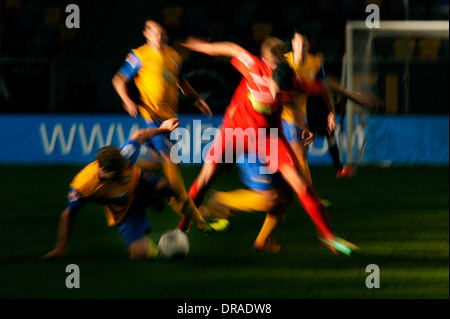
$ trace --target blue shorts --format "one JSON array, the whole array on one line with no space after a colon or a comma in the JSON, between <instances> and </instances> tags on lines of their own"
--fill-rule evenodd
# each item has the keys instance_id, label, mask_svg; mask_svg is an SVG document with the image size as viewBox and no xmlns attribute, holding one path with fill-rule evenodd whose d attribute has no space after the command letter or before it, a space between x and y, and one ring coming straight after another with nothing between
<instances>
[{"instance_id":1,"label":"blue shorts","mask_svg":"<svg viewBox=\"0 0 450 319\"><path fill-rule=\"evenodd\" d=\"M283 181L281 173L277 172L273 174L262 174L260 170L264 165L256 157L256 162L254 163L249 162L247 154L243 155L244 163L236 163L239 169L240 179L245 185L251 189L256 190L268 190L279 187Z\"/></svg>"},{"instance_id":2,"label":"blue shorts","mask_svg":"<svg viewBox=\"0 0 450 319\"><path fill-rule=\"evenodd\" d=\"M285 182L280 172L277 172L273 174L263 174L259 171L264 165L256 157L256 162L254 163L249 162L247 153L243 155L243 163L237 163L239 170L241 181L248 187L255 190L268 190L279 187ZM297 126L293 122L282 119L282 126L283 132L289 143L303 139L302 138L302 129Z\"/></svg>"},{"instance_id":3,"label":"blue shorts","mask_svg":"<svg viewBox=\"0 0 450 319\"><path fill-rule=\"evenodd\" d=\"M155 193L155 187L157 183L161 178L161 176L154 174L149 174L144 171L139 182L139 184L136 190L136 197L126 214L118 225L119 234L126 243L127 247L132 243L150 233L152 229L152 225L147 215L146 210L152 203L152 198L151 194Z\"/></svg>"},{"instance_id":4,"label":"blue shorts","mask_svg":"<svg viewBox=\"0 0 450 319\"><path fill-rule=\"evenodd\" d=\"M296 141L302 140L302 133L304 131L300 128L293 122L282 119L282 126L283 132L287 139L289 143Z\"/></svg>"},{"instance_id":5,"label":"blue shorts","mask_svg":"<svg viewBox=\"0 0 450 319\"><path fill-rule=\"evenodd\" d=\"M147 146L148 146L160 153L166 154L170 154L170 150L172 146L172 144L170 140L170 133L163 133L165 134L160 134L155 136L151 139L143 144ZM150 128L159 128L162 122L161 120L155 120L152 122L148 122L147 125Z\"/></svg>"}]
</instances>

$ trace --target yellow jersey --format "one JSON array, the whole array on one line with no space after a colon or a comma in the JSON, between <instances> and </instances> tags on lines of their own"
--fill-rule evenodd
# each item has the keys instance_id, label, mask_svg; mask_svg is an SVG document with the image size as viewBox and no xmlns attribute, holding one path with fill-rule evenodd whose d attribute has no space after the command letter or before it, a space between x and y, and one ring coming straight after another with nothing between
<instances>
[{"instance_id":1,"label":"yellow jersey","mask_svg":"<svg viewBox=\"0 0 450 319\"><path fill-rule=\"evenodd\" d=\"M308 82L312 82L317 79L324 79L325 75L323 71L322 63L320 58L312 54L308 53L306 57L301 63L297 63L294 59L293 53L292 51L285 54L285 58L291 67L300 78L303 81ZM282 118L288 121L293 122L300 127L305 123L306 119L306 112L307 98L306 94L299 94L296 99L296 103L299 110L293 110L292 108L285 106L282 113Z\"/></svg>"},{"instance_id":2,"label":"yellow jersey","mask_svg":"<svg viewBox=\"0 0 450 319\"><path fill-rule=\"evenodd\" d=\"M86 204L91 202L95 202L100 204L105 205L105 210L108 226L116 226L122 219L130 207L136 195L135 191L139 183L139 180L142 172L140 168L132 166L124 170L119 181L101 180L99 178L97 172L99 166L98 161L94 161L81 170L74 178L70 185L71 189L68 196L70 210L78 210Z\"/></svg>"},{"instance_id":3,"label":"yellow jersey","mask_svg":"<svg viewBox=\"0 0 450 319\"><path fill-rule=\"evenodd\" d=\"M171 47L167 45L162 45L161 51L157 51L145 44L140 47L131 51L127 56L125 63L119 71L125 75L128 79L133 79L140 94L141 102L139 106L140 113L148 122L152 122L152 118L164 120L175 117L178 112L179 90L179 80L182 63L182 59L178 53Z\"/></svg>"}]
</instances>

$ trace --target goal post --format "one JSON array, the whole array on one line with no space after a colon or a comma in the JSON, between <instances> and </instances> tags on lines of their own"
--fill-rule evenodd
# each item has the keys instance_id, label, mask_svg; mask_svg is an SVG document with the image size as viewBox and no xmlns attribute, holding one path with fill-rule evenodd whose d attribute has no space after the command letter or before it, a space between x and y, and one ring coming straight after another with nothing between
<instances>
[{"instance_id":1,"label":"goal post","mask_svg":"<svg viewBox=\"0 0 450 319\"><path fill-rule=\"evenodd\" d=\"M342 84L347 90L376 95L385 102L384 113L391 115L449 114L449 105L448 90L449 30L449 21L381 21L379 28L368 28L365 21L348 21L346 27L346 41L342 72ZM359 164L363 158L364 152L364 141L358 140L357 131L362 130L372 116L373 113L348 100L346 104L346 114L345 145L341 145L341 151L345 147L347 164Z\"/></svg>"}]
</instances>

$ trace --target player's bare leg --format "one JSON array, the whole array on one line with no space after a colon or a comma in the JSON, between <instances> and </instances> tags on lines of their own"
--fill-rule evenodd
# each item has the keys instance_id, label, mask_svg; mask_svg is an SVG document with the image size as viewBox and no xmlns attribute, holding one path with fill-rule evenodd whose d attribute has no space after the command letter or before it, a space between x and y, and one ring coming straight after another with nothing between
<instances>
[{"instance_id":1,"label":"player's bare leg","mask_svg":"<svg viewBox=\"0 0 450 319\"><path fill-rule=\"evenodd\" d=\"M312 219L320 237L330 237L334 236L334 232L331 226L328 214L324 206L316 194L312 187L302 175L298 171L295 166L291 166L283 163L279 168L286 182L292 187L304 209L309 214Z\"/></svg>"},{"instance_id":2,"label":"player's bare leg","mask_svg":"<svg viewBox=\"0 0 450 319\"><path fill-rule=\"evenodd\" d=\"M290 144L298 160L301 172L303 175L311 185L313 184L311 175L307 159L307 147L305 144L298 141L294 141L290 143ZM332 204L327 200L325 199L321 199L321 202L325 205L323 206L328 207Z\"/></svg>"},{"instance_id":3,"label":"player's bare leg","mask_svg":"<svg viewBox=\"0 0 450 319\"><path fill-rule=\"evenodd\" d=\"M254 243L254 248L260 250L276 253L282 248L272 237L277 229L284 221L288 210L292 203L293 197L291 188L286 184L271 191L263 191L264 194L268 203L268 212L261 229Z\"/></svg>"},{"instance_id":4,"label":"player's bare leg","mask_svg":"<svg viewBox=\"0 0 450 319\"><path fill-rule=\"evenodd\" d=\"M307 150L306 146L298 141L294 141L290 143L293 150L299 162L301 171L303 175L308 181L312 186L312 179L309 167L307 160Z\"/></svg>"},{"instance_id":5,"label":"player's bare leg","mask_svg":"<svg viewBox=\"0 0 450 319\"><path fill-rule=\"evenodd\" d=\"M312 187L300 173L292 166L284 164L280 166L280 170L287 182L291 185L304 209L310 216L316 228L321 242L335 253L339 252L350 256L354 251L358 250L358 247L336 236L330 222L329 216L327 211Z\"/></svg>"},{"instance_id":6,"label":"player's bare leg","mask_svg":"<svg viewBox=\"0 0 450 319\"><path fill-rule=\"evenodd\" d=\"M195 206L198 207L201 205L205 197L206 193L214 179L219 173L219 169L217 165L212 163L205 163L202 168L198 176L193 183L189 191L189 197L192 201ZM177 228L187 233L189 229L190 220L185 214ZM229 226L219 225L218 229L222 230L222 227L226 228Z\"/></svg>"},{"instance_id":7,"label":"player's bare leg","mask_svg":"<svg viewBox=\"0 0 450 319\"><path fill-rule=\"evenodd\" d=\"M194 202L193 201L186 191L178 166L167 158L166 157L162 164L162 168L170 186L172 192L169 204L175 211L180 213L183 215L183 219L191 220L202 232L207 233L214 231L224 231L228 225L213 225L209 223L203 218Z\"/></svg>"},{"instance_id":8,"label":"player's bare leg","mask_svg":"<svg viewBox=\"0 0 450 319\"><path fill-rule=\"evenodd\" d=\"M253 245L254 249L273 253L277 253L281 250L281 245L274 240L272 236L276 230L284 221L286 215L276 216L269 214L267 214L261 229Z\"/></svg>"},{"instance_id":9,"label":"player's bare leg","mask_svg":"<svg viewBox=\"0 0 450 319\"><path fill-rule=\"evenodd\" d=\"M220 170L218 165L213 163L205 163L202 168L198 176L193 183L193 184L189 190L189 195L197 206L200 206L203 202L207 192L212 183L216 177L220 174Z\"/></svg>"},{"instance_id":10,"label":"player's bare leg","mask_svg":"<svg viewBox=\"0 0 450 319\"><path fill-rule=\"evenodd\" d=\"M234 212L267 212L270 207L266 197L260 192L248 189L237 189L232 191L222 192L218 191L214 193L205 205L200 207L204 209L204 210L208 217L228 219Z\"/></svg>"},{"instance_id":11,"label":"player's bare leg","mask_svg":"<svg viewBox=\"0 0 450 319\"><path fill-rule=\"evenodd\" d=\"M342 165L340 158L339 150L338 149L336 136L334 132L335 131L333 131L326 136L329 147L329 152L332 158L334 166L335 166L336 170L336 178L349 178L353 176L353 169L350 167L346 165Z\"/></svg>"}]
</instances>

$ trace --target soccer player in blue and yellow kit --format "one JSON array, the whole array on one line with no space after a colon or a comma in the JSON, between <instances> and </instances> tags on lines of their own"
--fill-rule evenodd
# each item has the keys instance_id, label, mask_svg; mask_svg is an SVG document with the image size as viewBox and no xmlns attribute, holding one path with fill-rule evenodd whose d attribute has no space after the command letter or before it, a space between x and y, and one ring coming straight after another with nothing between
<instances>
[{"instance_id":1,"label":"soccer player in blue and yellow kit","mask_svg":"<svg viewBox=\"0 0 450 319\"><path fill-rule=\"evenodd\" d=\"M143 34L146 40L145 44L129 53L124 64L113 78L113 86L123 102L124 109L134 118L139 114L145 119L149 127L158 127L162 121L176 116L178 112L179 91L195 99L195 104L201 112L209 116L212 114L206 102L198 95L181 73L182 59L174 49L166 44L167 36L163 27L155 21L146 20ZM181 210L187 215L198 209L187 194L178 166L170 159L170 152L171 144L169 134L162 134L150 140L149 145L159 153L163 171L175 193L170 204L177 210ZM126 84L132 79L135 83L140 95L140 102L138 106L131 98Z\"/></svg>"},{"instance_id":2,"label":"soccer player in blue and yellow kit","mask_svg":"<svg viewBox=\"0 0 450 319\"><path fill-rule=\"evenodd\" d=\"M296 104L299 109L295 111L288 107L285 107L282 115L284 121L283 125L287 125L294 135L290 142L301 164L301 168L303 173L308 179L311 184L312 181L307 161L306 148L300 143L296 141L295 134L296 130L308 121L309 130L314 133L326 136L329 146L329 150L338 175L343 175L343 171L347 171L350 169L341 164L334 131L336 124L334 105L333 101L329 92L325 89L324 93L314 96L308 96L305 94L298 95ZM320 81L327 87L327 81L322 62L320 58L308 52L308 41L306 37L295 31L292 40L292 51L285 55L286 59L297 75L300 81L314 85L315 82Z\"/></svg>"},{"instance_id":3,"label":"soccer player in blue and yellow kit","mask_svg":"<svg viewBox=\"0 0 450 319\"><path fill-rule=\"evenodd\" d=\"M120 234L128 248L131 259L149 258L158 257L158 247L146 236L151 230L152 226L146 214L146 208L156 203L160 203L162 198L173 196L174 192L165 178L148 172L135 165L140 153L141 145L148 140L162 134L169 133L178 126L179 120L174 118L162 122L159 128L149 128L139 130L119 148L111 146L106 146L100 149L97 154L97 160L89 164L78 173L70 184L67 207L61 214L56 245L55 249L42 257L43 259L63 257L67 252L69 237L74 226L76 215L84 206L92 202L104 205L108 225L118 227ZM213 223L206 222L198 212L193 211L189 216L200 230L205 233L223 230Z\"/></svg>"},{"instance_id":4,"label":"soccer player in blue and yellow kit","mask_svg":"<svg viewBox=\"0 0 450 319\"><path fill-rule=\"evenodd\" d=\"M338 84L326 77L323 65L323 57L309 53L309 43L307 37L299 32L295 31L291 41L293 50L285 55L286 59L297 75L302 82L312 85L323 84L327 89L323 93L307 95L305 94L298 95L296 104L299 108L294 110L285 106L282 116L283 120L283 125L291 134L289 141L297 156L301 164L302 172L312 184L312 181L307 161L306 149L302 143L298 142L300 139L298 133L306 122L309 130L317 135L325 136L328 142L329 150L336 172L336 178L342 178L351 177L353 173L352 168L342 164L339 152L335 133L336 121L334 103L329 92L340 95L353 101L371 112L377 111L379 107L383 106L384 102L373 96L359 92L352 92L342 87Z\"/></svg>"}]
</instances>

